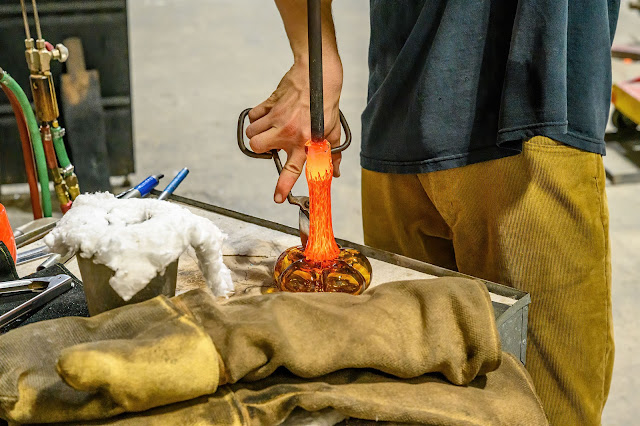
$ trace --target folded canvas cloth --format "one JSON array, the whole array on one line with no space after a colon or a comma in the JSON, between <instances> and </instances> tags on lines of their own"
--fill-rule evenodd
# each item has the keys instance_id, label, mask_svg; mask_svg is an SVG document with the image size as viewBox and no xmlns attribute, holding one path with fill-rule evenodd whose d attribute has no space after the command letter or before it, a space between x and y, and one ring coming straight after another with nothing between
<instances>
[{"instance_id":1,"label":"folded canvas cloth","mask_svg":"<svg viewBox=\"0 0 640 426\"><path fill-rule=\"evenodd\" d=\"M213 393L220 384L264 380L282 366L298 378L320 377L343 369L372 369L401 378L416 378L428 373L439 373L456 385L466 385L475 378L498 368L501 359L500 344L488 291L480 281L457 278L443 278L390 283L374 288L360 296L341 294L297 294L283 293L235 298L222 305L206 290L196 290L171 299L160 297L140 304L123 307L91 318L64 318L25 326L0 337L0 417L22 423L76 421L110 417L126 411L136 412Z\"/></svg>"},{"instance_id":2,"label":"folded canvas cloth","mask_svg":"<svg viewBox=\"0 0 640 426\"><path fill-rule=\"evenodd\" d=\"M297 408L313 411L324 410L326 414L318 420L352 417L348 424L365 424L370 426L371 421L382 422L439 425L548 425L547 420L530 378L521 363L509 353L503 353L503 361L497 370L478 377L466 386L453 386L436 373L409 379L402 379L365 369L340 371L314 379L303 379L281 370L258 382L222 386L215 394L135 414L128 414L107 420L110 426L158 426L183 424L196 425L276 425L289 420L288 415ZM327 413L327 406L336 411ZM352 419L369 420L360 423ZM104 424L103 420L94 424Z\"/></svg>"},{"instance_id":3,"label":"folded canvas cloth","mask_svg":"<svg viewBox=\"0 0 640 426\"><path fill-rule=\"evenodd\" d=\"M488 290L480 281L460 278L442 278L438 279L393 282L378 286L359 296L335 293L317 293L305 294L283 293L232 299L223 307L197 290L174 298L174 303L192 314L210 335L224 362L226 382L234 383L241 379L252 381L266 377L279 367L284 367L299 377L315 377L346 368L371 368L403 378L416 377L428 372L440 372L452 383L460 385L468 383L477 376L496 369L500 362L500 343Z\"/></svg>"}]
</instances>

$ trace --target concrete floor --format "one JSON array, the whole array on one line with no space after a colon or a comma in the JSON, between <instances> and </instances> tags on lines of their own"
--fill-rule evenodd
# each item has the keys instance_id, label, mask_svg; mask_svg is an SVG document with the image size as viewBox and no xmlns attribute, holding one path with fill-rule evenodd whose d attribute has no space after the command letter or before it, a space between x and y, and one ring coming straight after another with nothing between
<instances>
[{"instance_id":1,"label":"concrete floor","mask_svg":"<svg viewBox=\"0 0 640 426\"><path fill-rule=\"evenodd\" d=\"M187 165L192 171L180 188L178 193L297 227L297 209L287 205L275 205L272 200L277 174L273 161L252 159L243 155L237 147L235 134L238 115L245 108L255 106L269 96L292 63L292 56L274 2L185 0L146 0L130 3L131 48L137 176L142 176L154 171L163 171L166 175ZM368 8L365 2L338 2L338 31L345 35L339 42L346 73L341 107L352 128L354 144L344 155L341 178L334 184L333 195L336 234L341 237L361 242L359 187L359 165L360 113L365 106L367 81ZM306 183L300 182L293 194L306 192Z\"/></svg>"},{"instance_id":2,"label":"concrete floor","mask_svg":"<svg viewBox=\"0 0 640 426\"><path fill-rule=\"evenodd\" d=\"M149 174L162 172L169 176L186 165L192 172L176 193L293 226L297 225L297 209L286 205L275 205L272 200L276 171L272 162L245 157L237 148L235 138L237 117L242 109L257 105L270 94L291 64L292 57L276 8L271 1L239 0L142 0L129 2L135 140L137 171L131 181L138 181ZM638 283L640 243L640 184L611 186L607 188L610 208L613 279L613 306L616 343L616 357L612 387L603 419L605 425L634 424L640 415L637 396L640 389L640 369L637 354L640 350L640 329L637 316L640 293ZM344 83L341 106L353 130L353 145L345 152L341 168L342 176L333 184L334 228L337 236L362 243L359 166L360 114L365 105L367 83L368 1L334 2L334 12L344 70ZM624 0L616 42L639 43L640 14L631 12ZM628 65L614 59L614 82L640 75L640 65ZM306 192L306 185L302 182L294 188L296 194Z\"/></svg>"}]
</instances>

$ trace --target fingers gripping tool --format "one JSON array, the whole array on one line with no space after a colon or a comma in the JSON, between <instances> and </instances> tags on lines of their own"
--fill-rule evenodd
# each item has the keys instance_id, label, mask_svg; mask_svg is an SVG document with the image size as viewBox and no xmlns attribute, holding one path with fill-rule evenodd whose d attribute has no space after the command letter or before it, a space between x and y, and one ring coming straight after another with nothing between
<instances>
[{"instance_id":1,"label":"fingers gripping tool","mask_svg":"<svg viewBox=\"0 0 640 426\"><path fill-rule=\"evenodd\" d=\"M241 112L238 120L237 137L238 145L241 151L246 155L253 158L270 159L274 161L278 174L282 173L283 167L277 150L273 150L263 153L257 153L253 151L245 145L244 132L244 125L249 112L252 108L247 108ZM302 245L305 246L308 238L309 230L309 196L294 196L290 191L287 197L287 201L291 204L299 207L299 231ZM340 119L345 135L345 141L339 146L332 148L331 152L334 154L343 151L350 145L352 138L351 130L341 110L339 113Z\"/></svg>"}]
</instances>

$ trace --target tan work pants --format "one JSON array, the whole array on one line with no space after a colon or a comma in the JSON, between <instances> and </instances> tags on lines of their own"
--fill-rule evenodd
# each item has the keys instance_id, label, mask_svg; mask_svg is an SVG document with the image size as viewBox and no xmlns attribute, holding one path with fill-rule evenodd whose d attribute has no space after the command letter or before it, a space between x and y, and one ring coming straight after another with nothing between
<instances>
[{"instance_id":1,"label":"tan work pants","mask_svg":"<svg viewBox=\"0 0 640 426\"><path fill-rule=\"evenodd\" d=\"M602 160L600 156L572 148L544 137L536 137L523 143L523 152L515 156L432 173L408 175L379 173L362 170L363 225L366 244L520 289L531 294L528 329L527 367L551 423L557 425L582 425L599 424L610 386L614 355L611 303L610 251L608 229L609 220Z\"/></svg>"}]
</instances>

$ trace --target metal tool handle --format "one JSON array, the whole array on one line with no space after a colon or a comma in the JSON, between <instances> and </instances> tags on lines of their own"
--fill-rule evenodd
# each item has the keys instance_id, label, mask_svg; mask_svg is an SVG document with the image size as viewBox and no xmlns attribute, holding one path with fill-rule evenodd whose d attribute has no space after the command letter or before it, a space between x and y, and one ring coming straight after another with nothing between
<instances>
[{"instance_id":1,"label":"metal tool handle","mask_svg":"<svg viewBox=\"0 0 640 426\"><path fill-rule=\"evenodd\" d=\"M257 153L248 148L244 140L244 126L245 120L249 112L253 108L247 108L241 112L238 120L237 135L238 146L243 153L249 157L256 158L268 159L273 157L273 152ZM352 138L351 130L343 113L339 111L340 122L345 134L345 141L339 146L332 148L331 153L337 153L342 151L350 146Z\"/></svg>"},{"instance_id":2,"label":"metal tool handle","mask_svg":"<svg viewBox=\"0 0 640 426\"><path fill-rule=\"evenodd\" d=\"M70 276L63 274L53 277L54 282L45 290L41 293L34 297L8 312L0 316L0 327L4 327L15 320L36 310L68 290L74 287L74 284Z\"/></svg>"},{"instance_id":3,"label":"metal tool handle","mask_svg":"<svg viewBox=\"0 0 640 426\"><path fill-rule=\"evenodd\" d=\"M51 255L35 269L39 271L46 269L55 265L55 264L59 264L64 265L75 256L75 251L69 251L66 255L54 254Z\"/></svg>"},{"instance_id":4,"label":"metal tool handle","mask_svg":"<svg viewBox=\"0 0 640 426\"><path fill-rule=\"evenodd\" d=\"M310 89L309 93L310 97L310 108L311 140L314 142L321 142L324 138L324 112L323 89L323 72L322 49L322 23L321 12L322 6L320 0L307 0L308 36L309 79Z\"/></svg>"},{"instance_id":5,"label":"metal tool handle","mask_svg":"<svg viewBox=\"0 0 640 426\"><path fill-rule=\"evenodd\" d=\"M20 265L29 262L45 257L49 256L51 253L47 246L41 246L36 248L25 250L17 253L16 265Z\"/></svg>"},{"instance_id":6,"label":"metal tool handle","mask_svg":"<svg viewBox=\"0 0 640 426\"><path fill-rule=\"evenodd\" d=\"M21 248L46 236L56 225L59 219L55 218L40 218L42 219L37 219L16 229L14 233L17 248Z\"/></svg>"},{"instance_id":7,"label":"metal tool handle","mask_svg":"<svg viewBox=\"0 0 640 426\"><path fill-rule=\"evenodd\" d=\"M23 279L21 280L17 280L0 283L0 295L7 294L13 294L19 292L30 291L29 287L34 281L27 279Z\"/></svg>"}]
</instances>

